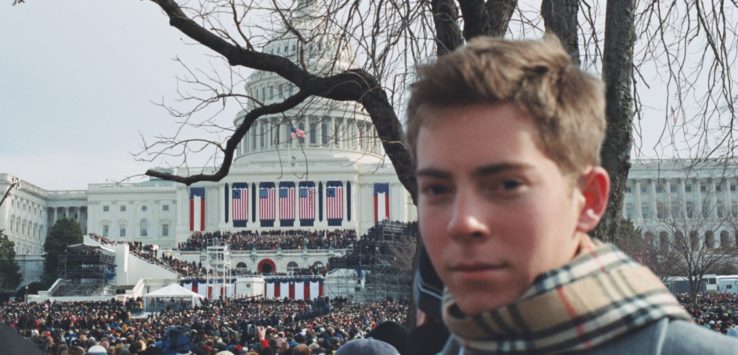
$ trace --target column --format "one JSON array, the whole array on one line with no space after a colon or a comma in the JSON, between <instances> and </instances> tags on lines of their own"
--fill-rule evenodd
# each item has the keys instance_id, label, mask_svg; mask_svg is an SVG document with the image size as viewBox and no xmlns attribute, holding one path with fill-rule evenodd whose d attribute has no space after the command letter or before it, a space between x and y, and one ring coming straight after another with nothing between
<instances>
[{"instance_id":1,"label":"column","mask_svg":"<svg viewBox=\"0 0 738 355\"><path fill-rule=\"evenodd\" d=\"M677 188L679 203L681 207L681 215L677 217L683 218L685 216L686 212L686 203L687 197L686 199L685 184L685 180L683 179L678 179L677 184L678 182L678 188Z\"/></svg>"},{"instance_id":2,"label":"column","mask_svg":"<svg viewBox=\"0 0 738 355\"><path fill-rule=\"evenodd\" d=\"M656 192L656 188L657 180L655 179L650 179L648 188L649 192L649 207L651 211L651 219L656 220L658 217L657 205L658 201Z\"/></svg>"},{"instance_id":3,"label":"column","mask_svg":"<svg viewBox=\"0 0 738 355\"><path fill-rule=\"evenodd\" d=\"M641 194L641 181L639 180L634 180L634 192L635 216L634 220L637 221L642 221L643 219L642 211Z\"/></svg>"},{"instance_id":4,"label":"column","mask_svg":"<svg viewBox=\"0 0 738 355\"><path fill-rule=\"evenodd\" d=\"M697 218L702 218L703 212L704 202L703 204L702 190L701 192L702 188L703 181L702 181L698 179L694 179L695 185L695 213L694 217Z\"/></svg>"},{"instance_id":5,"label":"column","mask_svg":"<svg viewBox=\"0 0 738 355\"><path fill-rule=\"evenodd\" d=\"M710 203L710 209L708 210L709 214L709 217L714 218L718 217L717 216L717 199L716 184L714 179L710 179L708 182L708 195Z\"/></svg>"}]
</instances>

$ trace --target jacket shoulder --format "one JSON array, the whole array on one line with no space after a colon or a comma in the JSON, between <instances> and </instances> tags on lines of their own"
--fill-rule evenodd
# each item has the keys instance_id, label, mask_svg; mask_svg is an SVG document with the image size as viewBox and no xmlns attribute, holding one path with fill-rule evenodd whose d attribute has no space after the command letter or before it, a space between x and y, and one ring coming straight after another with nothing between
<instances>
[{"instance_id":1,"label":"jacket shoulder","mask_svg":"<svg viewBox=\"0 0 738 355\"><path fill-rule=\"evenodd\" d=\"M662 354L667 355L695 354L734 354L738 353L738 338L734 338L698 325L690 322L682 321L673 321L669 323L662 349Z\"/></svg>"}]
</instances>

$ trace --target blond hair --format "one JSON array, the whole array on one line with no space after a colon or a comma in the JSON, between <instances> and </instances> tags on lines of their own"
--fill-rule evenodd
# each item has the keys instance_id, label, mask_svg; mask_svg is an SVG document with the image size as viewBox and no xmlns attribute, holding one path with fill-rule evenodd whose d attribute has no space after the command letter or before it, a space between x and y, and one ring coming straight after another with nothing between
<instances>
[{"instance_id":1,"label":"blond hair","mask_svg":"<svg viewBox=\"0 0 738 355\"><path fill-rule=\"evenodd\" d=\"M477 38L453 52L441 57L435 63L419 67L419 79L413 84L408 107L408 128L407 137L412 155L416 157L417 137L420 129L427 121L424 110L441 107L512 102L517 104L531 115L537 128L542 149L566 173L573 173L600 163L599 153L606 126L604 92L602 82L573 65L569 56L555 36L548 35L539 41L514 41L488 37Z\"/></svg>"}]
</instances>

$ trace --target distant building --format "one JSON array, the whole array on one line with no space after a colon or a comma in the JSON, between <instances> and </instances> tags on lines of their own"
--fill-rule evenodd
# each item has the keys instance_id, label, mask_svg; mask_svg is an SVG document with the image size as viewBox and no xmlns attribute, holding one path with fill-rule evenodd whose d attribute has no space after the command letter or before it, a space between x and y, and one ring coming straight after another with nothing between
<instances>
[{"instance_id":1,"label":"distant building","mask_svg":"<svg viewBox=\"0 0 738 355\"><path fill-rule=\"evenodd\" d=\"M658 245L667 245L678 232L712 248L737 246L738 237L738 163L712 160L699 163L689 160L658 160L634 161L629 173L624 202L623 215L643 230L645 237Z\"/></svg>"},{"instance_id":2,"label":"distant building","mask_svg":"<svg viewBox=\"0 0 738 355\"><path fill-rule=\"evenodd\" d=\"M158 179L137 183L90 183L87 190L49 191L23 180L21 189L13 191L0 209L0 226L16 245L17 255L40 256L48 231L58 219L66 217L79 221L84 233L95 233L116 241L141 241L147 244L157 244L163 249L173 248L196 231L286 229L356 229L361 235L380 220L414 221L416 214L411 198L397 178L391 163L385 161L382 145L368 115L359 104L312 98L284 114L263 116L256 120L238 147L230 174L220 182L203 182L189 187ZM291 32L285 31L264 45L263 51L289 58L298 63L306 57L305 65L317 74L346 70L353 61L351 53L329 34L314 35L311 43L302 46ZM246 92L263 104L271 104L297 93L296 86L271 73L255 72L246 81ZM300 31L314 31L312 22L319 10L309 1L302 1L296 10L294 28ZM256 104L252 103L233 120L237 127ZM0 173L0 187L4 193L13 176ZM200 168L189 171L199 174Z\"/></svg>"}]
</instances>

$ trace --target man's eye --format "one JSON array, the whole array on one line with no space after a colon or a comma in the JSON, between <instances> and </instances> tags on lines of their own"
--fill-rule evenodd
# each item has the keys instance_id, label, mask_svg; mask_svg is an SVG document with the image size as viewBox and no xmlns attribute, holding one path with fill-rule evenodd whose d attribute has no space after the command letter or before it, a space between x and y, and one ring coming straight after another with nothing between
<instances>
[{"instance_id":1,"label":"man's eye","mask_svg":"<svg viewBox=\"0 0 738 355\"><path fill-rule=\"evenodd\" d=\"M441 195L446 193L450 190L445 186L441 185L431 185L424 187L421 191L422 193L434 196L439 195Z\"/></svg>"},{"instance_id":2,"label":"man's eye","mask_svg":"<svg viewBox=\"0 0 738 355\"><path fill-rule=\"evenodd\" d=\"M507 191L514 190L518 188L522 185L520 181L514 180L506 180L501 183L501 187L502 189Z\"/></svg>"}]
</instances>

